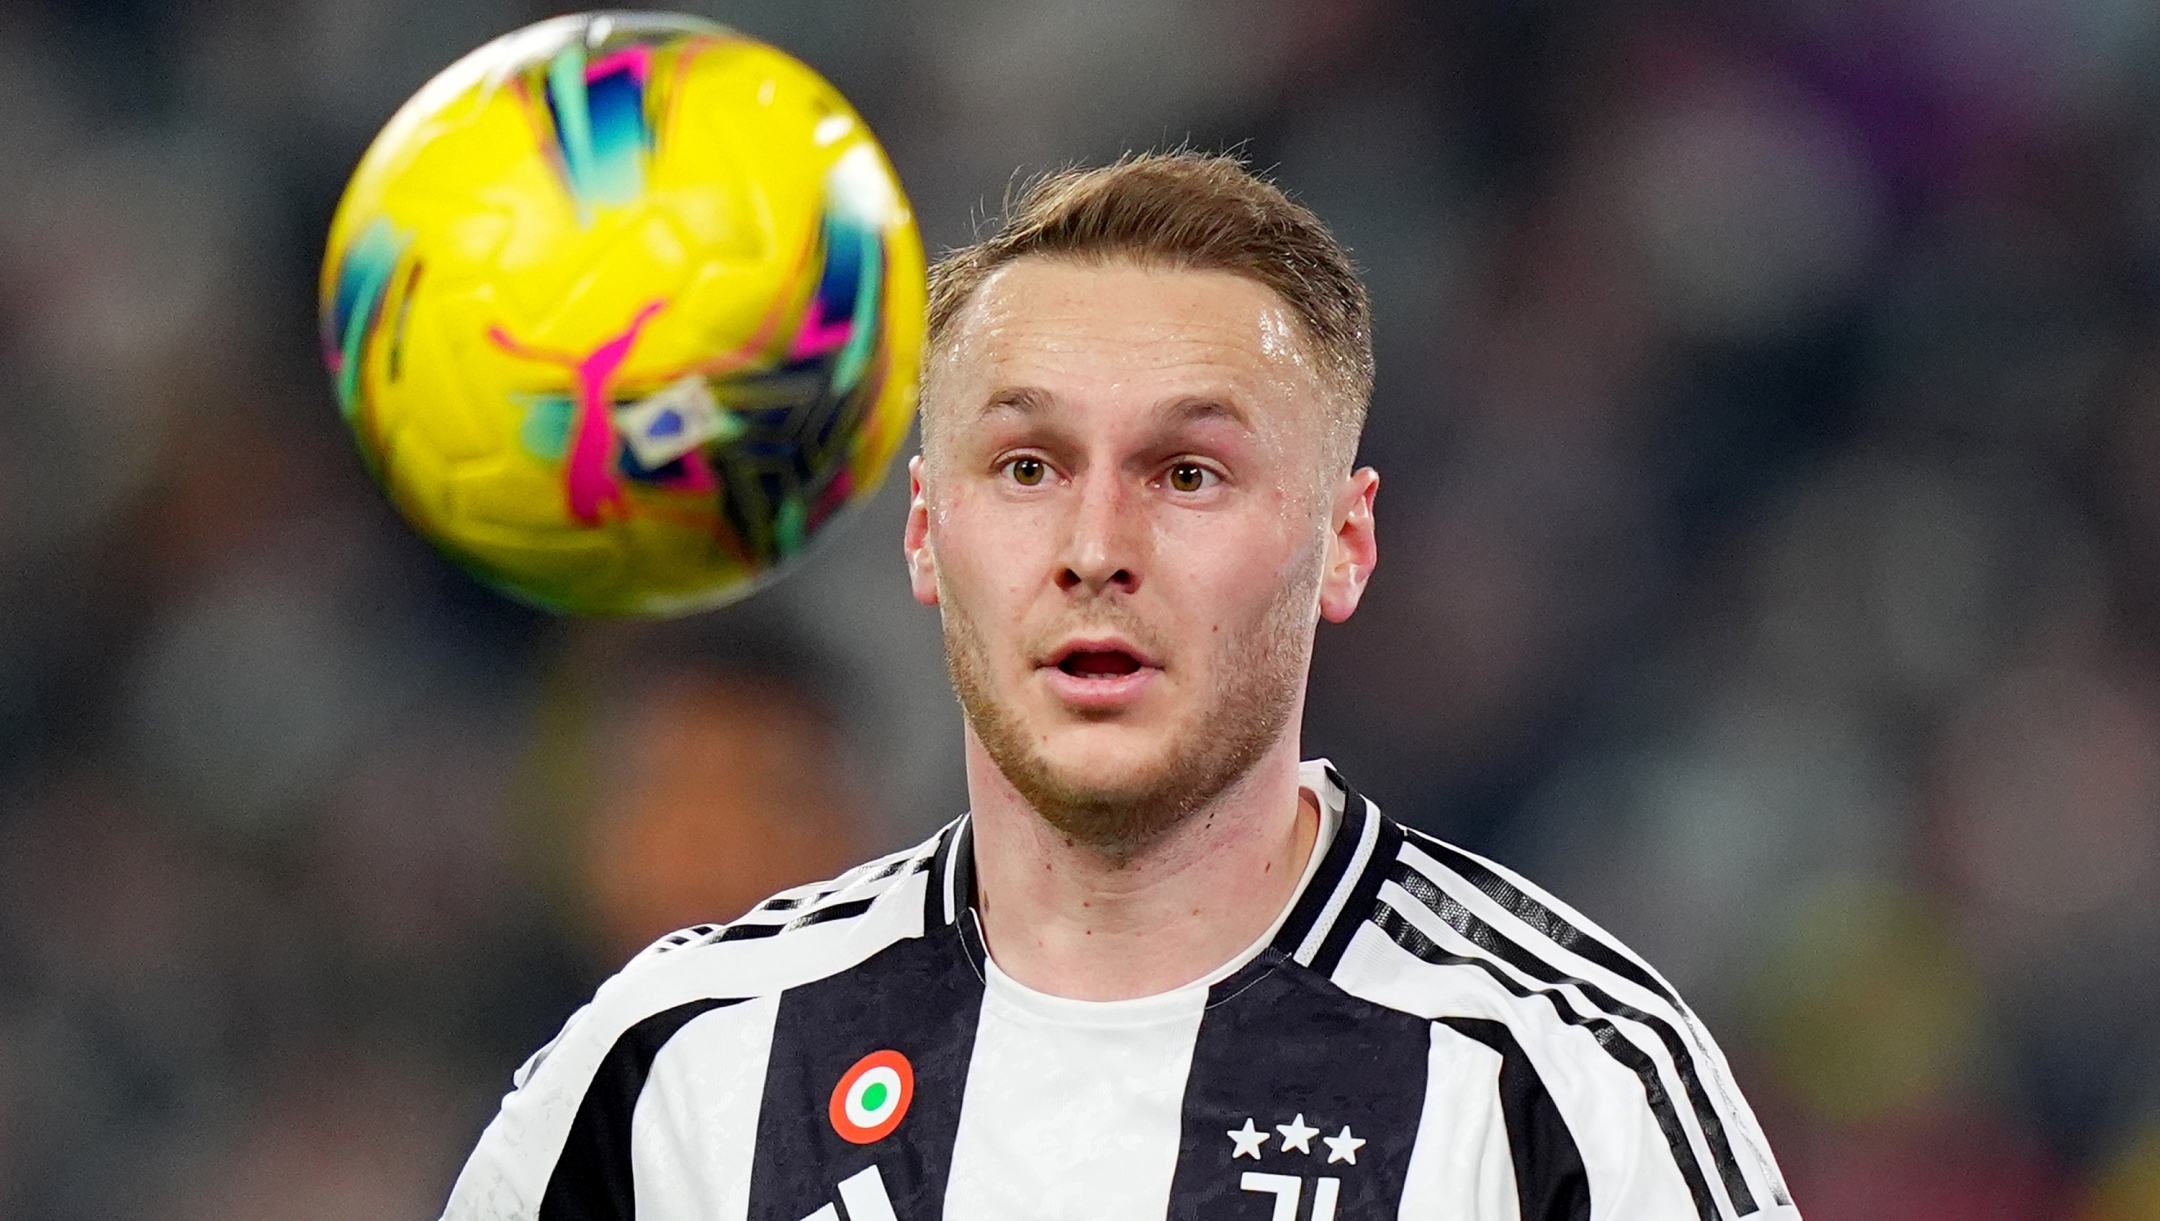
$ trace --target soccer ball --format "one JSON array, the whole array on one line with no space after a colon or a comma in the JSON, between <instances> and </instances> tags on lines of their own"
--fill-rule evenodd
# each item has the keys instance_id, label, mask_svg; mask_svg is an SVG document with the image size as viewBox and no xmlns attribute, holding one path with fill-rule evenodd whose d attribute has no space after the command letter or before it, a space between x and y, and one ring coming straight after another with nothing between
<instances>
[{"instance_id":1,"label":"soccer ball","mask_svg":"<svg viewBox=\"0 0 2160 1221\"><path fill-rule=\"evenodd\" d=\"M925 322L924 255L911 213L883 151L843 97L808 67L774 48L696 18L596 12L550 19L495 40L443 71L395 114L361 159L332 222L320 283L322 340L338 403L372 472L412 525L458 563L513 596L566 613L669 616L733 601L767 580L880 482L914 412Z\"/></svg>"}]
</instances>

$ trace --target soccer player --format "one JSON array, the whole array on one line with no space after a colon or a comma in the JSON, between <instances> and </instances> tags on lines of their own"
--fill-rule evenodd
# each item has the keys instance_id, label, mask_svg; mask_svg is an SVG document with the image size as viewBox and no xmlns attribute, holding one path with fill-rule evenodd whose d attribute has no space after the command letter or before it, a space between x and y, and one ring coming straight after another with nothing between
<instances>
[{"instance_id":1,"label":"soccer player","mask_svg":"<svg viewBox=\"0 0 2160 1221\"><path fill-rule=\"evenodd\" d=\"M1301 708L1317 621L1350 617L1375 566L1375 471L1352 466L1372 378L1367 297L1344 251L1314 216L1229 159L1177 153L1051 176L1021 194L997 234L947 256L932 273L928 364L903 550L915 597L941 612L949 670L963 710L971 811L920 846L768 900L734 924L671 934L632 961L523 1068L454 1188L448 1218L556 1221L1006 1221L1162 1218L1673 1221L1796 1217L1768 1148L1717 1047L1665 980L1596 926L1507 869L1389 821L1325 762L1299 762Z\"/></svg>"}]
</instances>

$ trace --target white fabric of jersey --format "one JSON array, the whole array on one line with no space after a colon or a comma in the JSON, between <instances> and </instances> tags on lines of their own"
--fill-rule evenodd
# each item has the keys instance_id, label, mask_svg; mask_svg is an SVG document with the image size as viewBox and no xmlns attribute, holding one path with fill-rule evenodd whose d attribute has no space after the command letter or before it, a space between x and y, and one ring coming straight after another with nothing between
<instances>
[{"instance_id":1,"label":"white fabric of jersey","mask_svg":"<svg viewBox=\"0 0 2160 1221\"><path fill-rule=\"evenodd\" d=\"M991 960L984 961L986 990L954 1152L944 1215L947 1221L1009 1221L1013 1218L1072 1221L1166 1215L1179 1146L1182 1100L1193 1047L1211 988L1259 955L1273 941L1291 908L1288 904L1266 932L1242 953L1206 977L1167 993L1133 1000L1094 1002L1045 995L1010 978ZM1296 892L1303 893L1341 821L1340 802L1320 800L1322 824Z\"/></svg>"},{"instance_id":2,"label":"white fabric of jersey","mask_svg":"<svg viewBox=\"0 0 2160 1221\"><path fill-rule=\"evenodd\" d=\"M1162 995L1118 1002L1077 1001L1036 992L1007 977L985 953L973 911L972 850L965 817L924 845L771 899L734 924L675 933L632 961L520 1073L453 1189L444 1221L1106 1221L1148 1217L1318 1221L1371 1217L1447 1221L1797 1221L1774 1161L1715 1044L1667 983L1590 921L1497 864L1392 824L1320 761L1300 771L1324 812L1320 836L1294 898L1261 940L1208 977ZM912 1072L889 1134L868 1134L832 1111L835 1091L871 1055L898 1056Z\"/></svg>"}]
</instances>

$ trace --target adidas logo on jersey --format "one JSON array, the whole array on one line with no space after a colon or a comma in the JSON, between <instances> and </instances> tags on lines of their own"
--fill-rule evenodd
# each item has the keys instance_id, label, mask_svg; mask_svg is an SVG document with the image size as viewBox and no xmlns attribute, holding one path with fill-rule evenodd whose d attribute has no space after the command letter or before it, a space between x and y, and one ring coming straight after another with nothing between
<instances>
[{"instance_id":1,"label":"adidas logo on jersey","mask_svg":"<svg viewBox=\"0 0 2160 1221\"><path fill-rule=\"evenodd\" d=\"M895 1211L878 1166L873 1165L841 1181L838 1186L839 1204L828 1203L805 1217L802 1221L841 1221L841 1209L845 1210L846 1221L897 1221ZM1277 1217L1283 1216L1278 1205Z\"/></svg>"}]
</instances>

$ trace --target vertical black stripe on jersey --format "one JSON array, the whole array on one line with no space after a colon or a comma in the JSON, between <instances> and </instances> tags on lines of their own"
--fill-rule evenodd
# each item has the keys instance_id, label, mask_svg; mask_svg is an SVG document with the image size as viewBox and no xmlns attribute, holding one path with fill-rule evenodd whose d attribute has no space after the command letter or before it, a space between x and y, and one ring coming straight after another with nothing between
<instances>
[{"instance_id":1,"label":"vertical black stripe on jersey","mask_svg":"<svg viewBox=\"0 0 2160 1221\"><path fill-rule=\"evenodd\" d=\"M1372 816L1369 807L1346 786L1339 775L1331 768L1326 771L1330 781L1345 793L1344 810L1340 825L1315 870L1271 944L1285 956L1294 956L1322 914L1351 866L1363 833L1364 820Z\"/></svg>"},{"instance_id":2,"label":"vertical black stripe on jersey","mask_svg":"<svg viewBox=\"0 0 2160 1221\"><path fill-rule=\"evenodd\" d=\"M922 936L899 941L851 969L781 993L759 1116L748 1213L752 1221L800 1221L837 1198L837 1183L875 1164L898 1216L908 1221L942 1216L946 1183L980 1011L983 985L948 927L932 926ZM893 1133L862 1146L843 1139L829 1118L832 1096L843 1075L865 1056L885 1049L905 1055L913 1072L913 1097Z\"/></svg>"},{"instance_id":3,"label":"vertical black stripe on jersey","mask_svg":"<svg viewBox=\"0 0 2160 1221\"><path fill-rule=\"evenodd\" d=\"M1428 963L1477 967L1517 998L1539 996L1548 1002L1563 1022L1584 1029L1618 1063L1635 1075L1644 1090L1645 1100L1695 1203L1701 1221L1719 1221L1719 1208L1655 1062L1604 1019L1578 1014L1557 989L1529 989L1486 958L1457 955L1446 951L1384 902L1376 903L1371 922L1406 951Z\"/></svg>"},{"instance_id":4,"label":"vertical black stripe on jersey","mask_svg":"<svg viewBox=\"0 0 2160 1221\"><path fill-rule=\"evenodd\" d=\"M1298 1217L1308 1218L1319 1178L1339 1179L1338 1220L1394 1216L1398 1209L1422 1112L1431 1036L1427 1021L1350 996L1272 949L1212 989L1195 1040L1184 1096L1180 1148L1171 1191L1171 1221L1271 1221L1276 1195L1242 1189L1242 1175L1250 1171L1295 1176L1302 1183ZM1268 1136L1261 1157L1233 1157L1236 1147L1229 1134L1249 1121ZM1308 1154L1286 1149L1279 1128L1301 1117L1314 1130ZM1366 1142L1354 1151L1355 1161L1331 1161L1325 1138L1345 1130Z\"/></svg>"},{"instance_id":5,"label":"vertical black stripe on jersey","mask_svg":"<svg viewBox=\"0 0 2160 1221\"><path fill-rule=\"evenodd\" d=\"M1533 1065L1504 1023L1484 1019L1442 1018L1442 1024L1491 1048L1503 1058L1497 1084L1514 1167L1521 1221L1589 1221L1591 1214L1590 1187L1578 1146Z\"/></svg>"},{"instance_id":6,"label":"vertical black stripe on jersey","mask_svg":"<svg viewBox=\"0 0 2160 1221\"><path fill-rule=\"evenodd\" d=\"M1379 821L1373 850L1362 873L1310 964L1311 968L1325 975L1333 973L1358 928L1366 921L1377 899L1379 888L1388 876L1402 841L1402 830L1390 819L1380 818L1363 797L1346 789L1346 805L1353 802Z\"/></svg>"},{"instance_id":7,"label":"vertical black stripe on jersey","mask_svg":"<svg viewBox=\"0 0 2160 1221\"><path fill-rule=\"evenodd\" d=\"M963 817L948 826L941 834L929 859L930 866L925 888L923 926L926 936L932 929L957 922L960 911L972 904L973 876L971 818Z\"/></svg>"},{"instance_id":8,"label":"vertical black stripe on jersey","mask_svg":"<svg viewBox=\"0 0 2160 1221\"><path fill-rule=\"evenodd\" d=\"M636 1214L631 1159L631 1120L658 1051L692 1019L719 1008L739 1003L745 998L696 1000L647 1017L626 1030L603 1057L572 1120L564 1146L547 1183L538 1212L538 1221L632 1221Z\"/></svg>"},{"instance_id":9,"label":"vertical black stripe on jersey","mask_svg":"<svg viewBox=\"0 0 2160 1221\"><path fill-rule=\"evenodd\" d=\"M1592 983L1568 974L1505 936L1473 913L1407 862L1398 862L1390 877L1463 937L1527 975L1545 984L1572 986L1593 1005L1607 1014L1637 1022L1651 1031L1669 1052L1684 1094L1700 1126L1737 1215L1747 1216L1758 1208L1736 1158L1720 1114L1707 1095L1686 1042L1668 1021L1619 1001Z\"/></svg>"},{"instance_id":10,"label":"vertical black stripe on jersey","mask_svg":"<svg viewBox=\"0 0 2160 1221\"><path fill-rule=\"evenodd\" d=\"M962 914L972 912L976 906L976 873L971 816L962 819L956 831L954 848L951 857L951 904L949 920L957 925L961 920Z\"/></svg>"}]
</instances>

